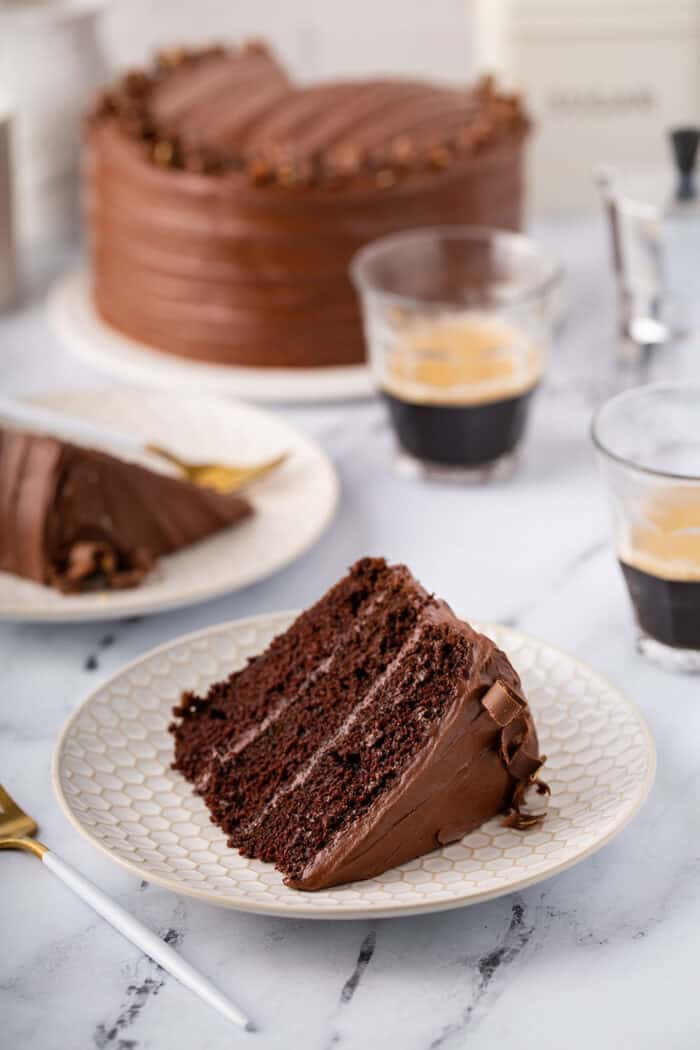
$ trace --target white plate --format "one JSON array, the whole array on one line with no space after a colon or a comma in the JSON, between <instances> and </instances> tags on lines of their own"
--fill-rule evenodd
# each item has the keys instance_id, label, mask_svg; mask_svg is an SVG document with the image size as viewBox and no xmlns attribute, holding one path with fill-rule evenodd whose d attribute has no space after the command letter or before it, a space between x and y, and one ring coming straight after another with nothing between
<instances>
[{"instance_id":1,"label":"white plate","mask_svg":"<svg viewBox=\"0 0 700 1050\"><path fill-rule=\"evenodd\" d=\"M191 394L186 397L134 390L119 389L54 395L35 400L52 410L99 423L159 443L193 460L217 459L252 463L286 451L289 459L274 473L252 485L247 492L256 512L248 520L163 559L138 588L66 596L51 588L5 573L0 573L0 619L34 621L100 620L148 614L200 601L250 585L286 565L313 545L332 519L338 499L338 482L332 463L318 445L282 419L266 411L229 400Z\"/></svg>"},{"instance_id":2,"label":"white plate","mask_svg":"<svg viewBox=\"0 0 700 1050\"><path fill-rule=\"evenodd\" d=\"M582 663L545 644L506 627L490 626L484 628L506 651L521 674L535 716L543 752L547 754L546 777L552 789L551 809L542 827L525 833L505 828L497 818L461 841L370 880L314 893L289 890L276 870L261 862L246 859L227 847L223 833L210 822L205 805L181 776L171 770L172 738L166 729L182 689L203 690L260 651L289 624L294 614L279 613L233 622L188 636L141 657L93 693L71 717L58 743L54 758L54 787L67 816L90 841L138 876L211 903L259 913L318 918L356 918L420 913L457 907L508 893L563 871L608 842L634 816L652 785L655 767L654 745L641 714L620 692Z\"/></svg>"},{"instance_id":3,"label":"white plate","mask_svg":"<svg viewBox=\"0 0 700 1050\"><path fill-rule=\"evenodd\" d=\"M255 401L272 402L320 402L370 397L374 393L367 365L344 366L314 369L254 368L228 366L192 361L162 352L127 337L101 319L94 308L87 273L81 269L61 277L50 290L47 304L49 321L66 346L95 367L117 377L160 389L167 387L205 390Z\"/></svg>"}]
</instances>

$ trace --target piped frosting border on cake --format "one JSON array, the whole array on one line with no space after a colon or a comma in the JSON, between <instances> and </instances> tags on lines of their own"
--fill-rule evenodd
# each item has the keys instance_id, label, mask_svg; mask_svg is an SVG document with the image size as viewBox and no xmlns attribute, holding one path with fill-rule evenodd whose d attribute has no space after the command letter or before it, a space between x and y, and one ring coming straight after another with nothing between
<instances>
[{"instance_id":1,"label":"piped frosting border on cake","mask_svg":"<svg viewBox=\"0 0 700 1050\"><path fill-rule=\"evenodd\" d=\"M415 143L410 135L398 134L371 148L349 140L329 149L297 150L292 138L254 142L250 149L228 149L203 141L195 145L187 142L174 127L167 127L156 117L152 103L157 89L176 74L212 61L258 58L269 61L271 70L281 71L268 47L260 41L248 41L238 49L219 45L198 49L174 48L159 52L151 69L130 70L96 100L89 119L92 124L114 123L124 136L142 149L144 157L159 168L205 175L242 175L252 186L333 190L357 186L386 191L416 174L436 174L476 154L505 137L526 134L531 124L518 95L498 90L492 77L483 77L472 90L464 92L464 119L460 126L427 142ZM289 94L299 91L290 83Z\"/></svg>"}]
</instances>

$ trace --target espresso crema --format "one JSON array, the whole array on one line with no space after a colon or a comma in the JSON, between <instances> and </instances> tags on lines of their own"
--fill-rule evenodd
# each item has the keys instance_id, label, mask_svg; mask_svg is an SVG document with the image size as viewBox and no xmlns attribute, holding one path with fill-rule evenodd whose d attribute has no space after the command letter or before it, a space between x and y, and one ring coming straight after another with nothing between
<instances>
[{"instance_id":1,"label":"espresso crema","mask_svg":"<svg viewBox=\"0 0 700 1050\"><path fill-rule=\"evenodd\" d=\"M542 372L542 352L519 330L495 317L477 314L429 321L412 326L402 333L388 357L383 383L383 392L400 444L405 451L419 459L453 466L476 467L490 463L513 451L522 437L532 395Z\"/></svg>"},{"instance_id":2,"label":"espresso crema","mask_svg":"<svg viewBox=\"0 0 700 1050\"><path fill-rule=\"evenodd\" d=\"M671 647L700 650L700 488L670 488L647 503L628 530L628 534L620 546L619 557L639 625L648 635Z\"/></svg>"}]
</instances>

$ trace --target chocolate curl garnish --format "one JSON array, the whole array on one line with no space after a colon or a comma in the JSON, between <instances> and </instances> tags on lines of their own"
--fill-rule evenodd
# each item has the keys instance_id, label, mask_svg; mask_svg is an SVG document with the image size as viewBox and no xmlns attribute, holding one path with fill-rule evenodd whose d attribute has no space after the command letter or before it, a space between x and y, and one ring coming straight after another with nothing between
<instances>
[{"instance_id":1,"label":"chocolate curl garnish","mask_svg":"<svg viewBox=\"0 0 700 1050\"><path fill-rule=\"evenodd\" d=\"M375 176L375 183L379 189L389 189L397 183L398 179L397 172L389 168L383 168L378 171Z\"/></svg>"},{"instance_id":2,"label":"chocolate curl garnish","mask_svg":"<svg viewBox=\"0 0 700 1050\"><path fill-rule=\"evenodd\" d=\"M494 130L494 124L487 116L481 116L473 124L472 129L474 148L478 150L492 137Z\"/></svg>"},{"instance_id":3,"label":"chocolate curl garnish","mask_svg":"<svg viewBox=\"0 0 700 1050\"><path fill-rule=\"evenodd\" d=\"M522 829L533 827L545 818L551 789L537 777L547 758L533 755L526 750L528 736L526 723L523 714L525 707L525 700L506 683L499 679L489 689L480 702L500 730L499 754L507 771L516 782L509 810L503 822L506 826Z\"/></svg>"},{"instance_id":4,"label":"chocolate curl garnish","mask_svg":"<svg viewBox=\"0 0 700 1050\"><path fill-rule=\"evenodd\" d=\"M499 747L499 754L506 769L513 778L518 781L531 779L541 767L542 759L529 753L525 746L527 739L527 725L524 717L525 701L506 683L499 679L489 689L480 702L500 730Z\"/></svg>"},{"instance_id":5,"label":"chocolate curl garnish","mask_svg":"<svg viewBox=\"0 0 700 1050\"><path fill-rule=\"evenodd\" d=\"M159 167L169 168L175 166L176 152L175 143L169 140L161 139L154 144L152 151L152 159Z\"/></svg>"},{"instance_id":6,"label":"chocolate curl garnish","mask_svg":"<svg viewBox=\"0 0 700 1050\"><path fill-rule=\"evenodd\" d=\"M496 93L495 79L492 74L484 74L478 81L474 89L474 95L481 101L486 103L494 97Z\"/></svg>"},{"instance_id":7,"label":"chocolate curl garnish","mask_svg":"<svg viewBox=\"0 0 700 1050\"><path fill-rule=\"evenodd\" d=\"M542 823L547 813L551 794L549 786L534 775L530 780L520 782L514 790L511 808L504 818L503 825L518 830L526 830ZM543 757L540 767L546 761Z\"/></svg>"},{"instance_id":8,"label":"chocolate curl garnish","mask_svg":"<svg viewBox=\"0 0 700 1050\"><path fill-rule=\"evenodd\" d=\"M133 70L126 73L122 78L120 85L120 89L127 95L137 99L141 99L148 94L152 87L152 79L144 70Z\"/></svg>"},{"instance_id":9,"label":"chocolate curl garnish","mask_svg":"<svg viewBox=\"0 0 700 1050\"><path fill-rule=\"evenodd\" d=\"M305 158L284 160L276 169L276 179L280 186L298 188L304 188L310 185L314 179L314 168L313 161Z\"/></svg>"},{"instance_id":10,"label":"chocolate curl garnish","mask_svg":"<svg viewBox=\"0 0 700 1050\"><path fill-rule=\"evenodd\" d=\"M400 136L393 140L390 149L390 153L392 161L401 168L406 169L410 168L415 163L416 157L416 150L412 140L406 135Z\"/></svg>"},{"instance_id":11,"label":"chocolate curl garnish","mask_svg":"<svg viewBox=\"0 0 700 1050\"><path fill-rule=\"evenodd\" d=\"M452 155L447 145L435 145L428 151L426 159L428 167L438 170L442 170L448 167L452 159Z\"/></svg>"},{"instance_id":12,"label":"chocolate curl garnish","mask_svg":"<svg viewBox=\"0 0 700 1050\"><path fill-rule=\"evenodd\" d=\"M252 183L257 186L269 185L274 181L275 173L271 164L263 157L251 158L247 165L247 173Z\"/></svg>"},{"instance_id":13,"label":"chocolate curl garnish","mask_svg":"<svg viewBox=\"0 0 700 1050\"><path fill-rule=\"evenodd\" d=\"M243 43L241 50L243 55L266 57L270 56L270 50L266 43L262 39L256 38L251 38Z\"/></svg>"},{"instance_id":14,"label":"chocolate curl garnish","mask_svg":"<svg viewBox=\"0 0 700 1050\"><path fill-rule=\"evenodd\" d=\"M492 685L481 700L482 705L487 711L491 717L502 729L509 725L522 711L524 705L521 699L506 683L499 679Z\"/></svg>"},{"instance_id":15,"label":"chocolate curl garnish","mask_svg":"<svg viewBox=\"0 0 700 1050\"><path fill-rule=\"evenodd\" d=\"M313 163L310 159L298 156L292 147L286 144L269 143L255 154L250 160L248 167L248 173L253 182L259 185L273 183L285 187L296 187L308 185L313 175Z\"/></svg>"},{"instance_id":16,"label":"chocolate curl garnish","mask_svg":"<svg viewBox=\"0 0 700 1050\"><path fill-rule=\"evenodd\" d=\"M65 593L90 590L90 586L118 589L133 587L152 569L153 563L145 551L137 549L122 557L111 543L100 540L79 540L72 544L63 563L52 567L51 571L52 581Z\"/></svg>"},{"instance_id":17,"label":"chocolate curl garnish","mask_svg":"<svg viewBox=\"0 0 700 1050\"><path fill-rule=\"evenodd\" d=\"M98 574L108 576L114 573L117 565L117 560L113 549L108 543L93 541L81 541L76 543L71 547L68 558L68 564L64 575L68 584L77 583L88 577Z\"/></svg>"},{"instance_id":18,"label":"chocolate curl garnish","mask_svg":"<svg viewBox=\"0 0 700 1050\"><path fill-rule=\"evenodd\" d=\"M327 153L323 159L323 172L333 181L349 179L357 175L363 166L364 157L361 149L355 145L347 143L336 147Z\"/></svg>"},{"instance_id":19,"label":"chocolate curl garnish","mask_svg":"<svg viewBox=\"0 0 700 1050\"><path fill-rule=\"evenodd\" d=\"M502 730L499 749L500 756L510 775L516 780L526 780L535 775L542 765L542 760L539 756L533 755L527 751L525 745L527 741L527 727L524 719L520 718L512 722Z\"/></svg>"},{"instance_id":20,"label":"chocolate curl garnish","mask_svg":"<svg viewBox=\"0 0 700 1050\"><path fill-rule=\"evenodd\" d=\"M510 808L504 819L504 825L523 830L541 823L546 815L550 793L549 786L537 778L546 760L546 756L534 756L524 749L526 738L524 725L514 722L502 731L500 753L509 773L517 782L514 790Z\"/></svg>"},{"instance_id":21,"label":"chocolate curl garnish","mask_svg":"<svg viewBox=\"0 0 700 1050\"><path fill-rule=\"evenodd\" d=\"M517 96L513 95L502 95L495 100L492 109L493 115L496 123L500 123L507 127L519 125L524 119Z\"/></svg>"},{"instance_id":22,"label":"chocolate curl garnish","mask_svg":"<svg viewBox=\"0 0 700 1050\"><path fill-rule=\"evenodd\" d=\"M112 91L103 91L96 97L87 117L88 121L97 121L114 116L117 112Z\"/></svg>"},{"instance_id":23,"label":"chocolate curl garnish","mask_svg":"<svg viewBox=\"0 0 700 1050\"><path fill-rule=\"evenodd\" d=\"M186 63L190 57L186 49L182 47L175 47L173 48L163 49L156 54L156 64L162 68L169 71L177 69Z\"/></svg>"}]
</instances>

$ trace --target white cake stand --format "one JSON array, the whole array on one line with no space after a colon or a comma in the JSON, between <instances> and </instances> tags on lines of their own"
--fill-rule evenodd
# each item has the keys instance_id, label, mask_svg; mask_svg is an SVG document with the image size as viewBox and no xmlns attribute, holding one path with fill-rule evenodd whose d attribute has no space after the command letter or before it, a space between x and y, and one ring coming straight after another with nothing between
<instances>
[{"instance_id":1,"label":"white cake stand","mask_svg":"<svg viewBox=\"0 0 700 1050\"><path fill-rule=\"evenodd\" d=\"M82 268L62 276L50 289L47 306L50 324L68 348L96 368L140 385L158 388L184 388L262 402L321 402L366 398L373 392L368 366L364 365L303 369L235 367L191 361L161 352L121 334L98 317L92 300L87 272Z\"/></svg>"}]
</instances>

